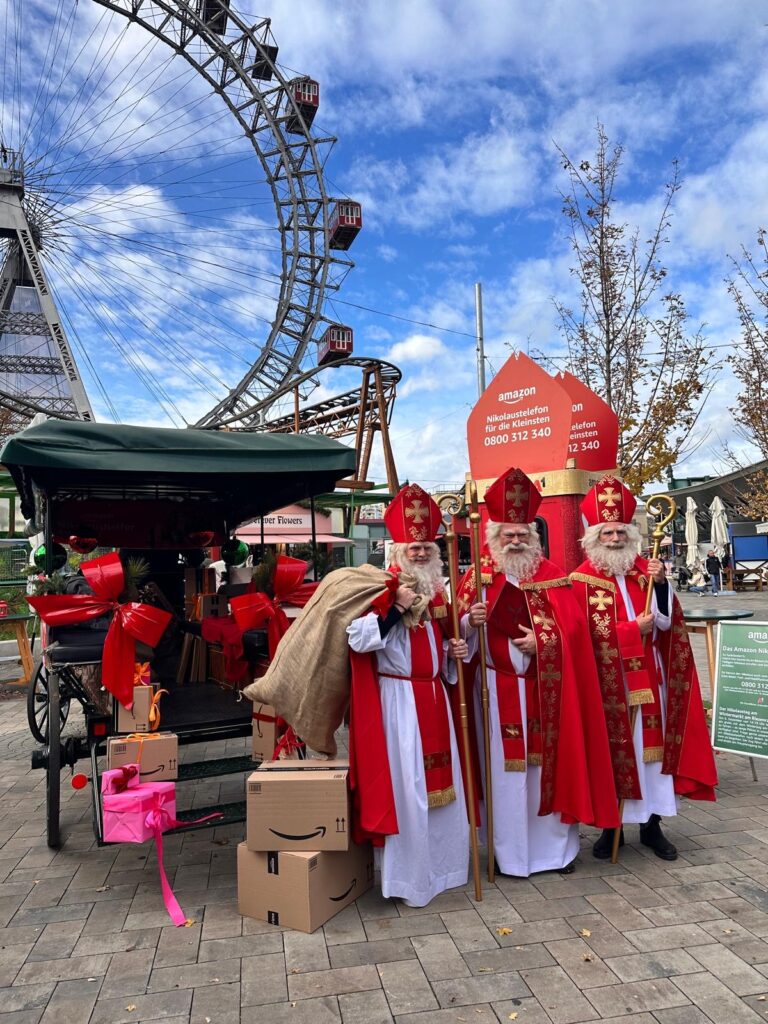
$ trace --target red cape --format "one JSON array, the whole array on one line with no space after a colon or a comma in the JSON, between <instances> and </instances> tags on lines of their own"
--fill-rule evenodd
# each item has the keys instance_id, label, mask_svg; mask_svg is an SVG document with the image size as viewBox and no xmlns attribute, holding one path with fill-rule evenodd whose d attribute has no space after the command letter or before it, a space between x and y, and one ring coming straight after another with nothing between
<instances>
[{"instance_id":1,"label":"red cape","mask_svg":"<svg viewBox=\"0 0 768 1024\"><path fill-rule=\"evenodd\" d=\"M536 591L545 598L557 625L562 643L562 671L559 730L554 778L552 809L566 823L580 822L604 828L616 827L618 823L618 802L614 786L609 746L600 688L586 620L562 571L551 561L543 559L533 579L522 585L525 592ZM472 600L473 573L471 569L460 589L465 599L461 607L468 608L467 599Z\"/></svg>"}]
</instances>

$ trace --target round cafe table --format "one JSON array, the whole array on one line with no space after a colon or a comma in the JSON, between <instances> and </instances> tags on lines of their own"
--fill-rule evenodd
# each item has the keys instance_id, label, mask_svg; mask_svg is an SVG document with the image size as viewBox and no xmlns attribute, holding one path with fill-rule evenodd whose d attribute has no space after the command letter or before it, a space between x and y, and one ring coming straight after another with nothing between
<instances>
[{"instance_id":1,"label":"round cafe table","mask_svg":"<svg viewBox=\"0 0 768 1024\"><path fill-rule=\"evenodd\" d=\"M719 622L745 619L753 617L753 611L742 609L710 608L697 608L684 611L684 619L689 633L705 634L710 683L710 692L713 693L715 682L715 638L714 633L715 627Z\"/></svg>"}]
</instances>

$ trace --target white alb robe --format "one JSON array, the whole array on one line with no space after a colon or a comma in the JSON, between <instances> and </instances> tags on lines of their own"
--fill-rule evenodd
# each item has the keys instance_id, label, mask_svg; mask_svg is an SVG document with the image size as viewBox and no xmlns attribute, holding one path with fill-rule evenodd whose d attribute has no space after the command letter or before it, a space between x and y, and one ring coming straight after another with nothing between
<instances>
[{"instance_id":1,"label":"white alb robe","mask_svg":"<svg viewBox=\"0 0 768 1024\"><path fill-rule=\"evenodd\" d=\"M557 813L539 816L541 780L541 767L528 765L525 771L504 771L504 756L496 691L496 676L489 647L486 642L489 704L494 851L499 870L506 875L526 877L537 872L559 870L572 862L579 852L578 825L565 825ZM511 663L517 672L523 728L527 745L527 727L525 673L531 658L509 641ZM475 715L483 793L486 792L480 678L475 681ZM478 647L477 630L469 626L468 616L463 616L462 631L468 642L470 659ZM481 806L482 834L485 839L485 803ZM516 587L519 582L517 577L507 574L506 579Z\"/></svg>"},{"instance_id":2,"label":"white alb robe","mask_svg":"<svg viewBox=\"0 0 768 1024\"><path fill-rule=\"evenodd\" d=\"M409 906L424 907L440 892L467 884L469 867L469 830L458 749L446 696L441 687L449 718L453 783L457 799L444 806L429 808L428 803L421 740L411 682L411 658L409 630L398 621L382 639L377 614L371 613L354 620L347 630L350 648L359 653L375 652L377 661L383 721L398 824L398 834L385 837L384 846L375 851L381 874L382 894L386 897L401 897ZM427 627L433 662L432 671L435 676L442 666L449 683L456 680L455 666L437 646L432 629Z\"/></svg>"},{"instance_id":3,"label":"white alb robe","mask_svg":"<svg viewBox=\"0 0 768 1024\"><path fill-rule=\"evenodd\" d=\"M662 762L648 764L643 762L643 746L642 713L639 712L636 719L633 740L642 798L638 800L625 800L622 819L623 823L646 823L652 814L668 817L677 815L677 801L674 791L674 781L672 775L661 775ZM654 629L652 634L654 658L658 670L660 683L659 689L663 728L666 728L666 682L661 658L655 643L658 631L668 631L671 627L671 616L661 614L657 608L655 589L652 596L651 612L655 613ZM623 601L628 621L636 621L637 614L628 592L624 575L615 575L615 580Z\"/></svg>"}]
</instances>

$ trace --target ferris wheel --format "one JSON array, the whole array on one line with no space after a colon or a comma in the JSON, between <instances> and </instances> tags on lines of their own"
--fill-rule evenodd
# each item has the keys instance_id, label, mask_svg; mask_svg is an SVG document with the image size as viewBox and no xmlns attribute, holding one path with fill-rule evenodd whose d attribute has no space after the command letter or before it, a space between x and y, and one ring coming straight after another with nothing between
<instances>
[{"instance_id":1,"label":"ferris wheel","mask_svg":"<svg viewBox=\"0 0 768 1024\"><path fill-rule=\"evenodd\" d=\"M41 411L84 418L97 416L180 425L254 427L261 423L270 399L290 379L318 362L314 343L348 330L325 315L326 302L353 265L345 254L363 222L359 203L330 195L322 172L336 138L317 129L320 83L281 64L269 19L244 18L225 0L6 0L0 22L3 65L0 99L0 408L17 419ZM312 377L304 374L304 395L313 387Z\"/></svg>"}]
</instances>

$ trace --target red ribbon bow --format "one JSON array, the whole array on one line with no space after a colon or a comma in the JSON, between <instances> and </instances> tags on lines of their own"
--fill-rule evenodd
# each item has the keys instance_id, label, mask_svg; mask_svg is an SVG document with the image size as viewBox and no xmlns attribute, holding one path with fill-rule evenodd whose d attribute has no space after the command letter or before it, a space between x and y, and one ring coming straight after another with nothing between
<instances>
[{"instance_id":1,"label":"red ribbon bow","mask_svg":"<svg viewBox=\"0 0 768 1024\"><path fill-rule=\"evenodd\" d=\"M125 585L123 568L117 552L81 563L82 571L93 591L94 595L49 595L26 598L47 625L58 626L89 621L111 613L112 621L106 636L103 653L103 681L106 688L128 710L133 705L135 642L140 641L151 647L156 646L172 618L170 613L147 604L134 602L119 603L118 598Z\"/></svg>"},{"instance_id":2,"label":"red ribbon bow","mask_svg":"<svg viewBox=\"0 0 768 1024\"><path fill-rule=\"evenodd\" d=\"M270 659L274 657L278 644L290 625L290 620L281 606L282 603L304 606L317 588L317 583L302 583L308 565L305 561L280 555L277 560L273 580L274 600L262 591L231 598L229 604L235 621L242 632L267 627L268 648Z\"/></svg>"}]
</instances>

